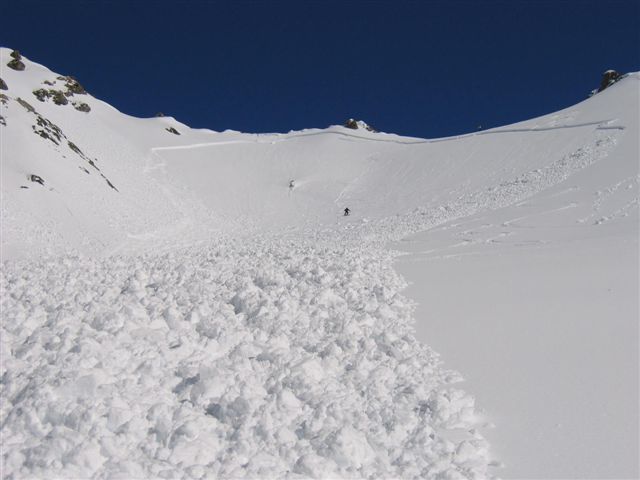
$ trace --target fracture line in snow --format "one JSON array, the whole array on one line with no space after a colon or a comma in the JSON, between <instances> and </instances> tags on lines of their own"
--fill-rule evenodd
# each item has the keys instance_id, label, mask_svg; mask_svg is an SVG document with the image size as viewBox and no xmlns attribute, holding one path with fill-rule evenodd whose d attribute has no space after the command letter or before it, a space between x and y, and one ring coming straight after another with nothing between
<instances>
[{"instance_id":1,"label":"fracture line in snow","mask_svg":"<svg viewBox=\"0 0 640 480\"><path fill-rule=\"evenodd\" d=\"M262 140L258 134L255 140L232 140L184 145L154 147L150 148L152 152L174 150L192 149L237 144L273 144L311 136L328 135L335 135L369 141L409 145L436 143L456 140L476 136L510 133L543 132L564 129L578 128L595 126L597 130L624 130L626 127L618 125L608 125L612 120L601 120L603 121L586 122L577 124L542 127L537 126L528 128L511 128L507 129L503 128L434 139L420 139L408 141L367 137L340 132L330 131L297 134L280 138L272 138L268 140Z\"/></svg>"}]
</instances>

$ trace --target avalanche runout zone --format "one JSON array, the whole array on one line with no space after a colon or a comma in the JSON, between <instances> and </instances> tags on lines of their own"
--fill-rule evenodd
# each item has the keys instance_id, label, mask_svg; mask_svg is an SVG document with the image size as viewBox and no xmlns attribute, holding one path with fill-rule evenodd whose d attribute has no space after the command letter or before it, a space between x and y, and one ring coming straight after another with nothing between
<instances>
[{"instance_id":1,"label":"avalanche runout zone","mask_svg":"<svg viewBox=\"0 0 640 480\"><path fill-rule=\"evenodd\" d=\"M449 429L471 429L476 422L473 398L450 386L459 376L442 368L438 356L411 336L412 304L397 293L406 285L391 267L390 254L366 249L320 249L309 244L274 241L241 246L235 242L135 259L64 258L5 267L2 278L3 323L3 412L4 472L7 478L34 476L114 478L131 477L191 478L212 477L338 477L433 477L442 474L486 479L487 443L473 430L454 442L442 434Z\"/></svg>"},{"instance_id":2,"label":"avalanche runout zone","mask_svg":"<svg viewBox=\"0 0 640 480\"><path fill-rule=\"evenodd\" d=\"M607 155L617 133L598 133L594 143L543 168L437 208L339 230L292 235L263 236L260 240L220 238L208 245L152 254L98 258L69 256L5 263L1 272L2 340L1 412L3 449L2 471L5 478L238 478L360 477L377 478L490 478L488 445L476 428L482 423L472 397L453 386L461 377L443 367L436 353L413 338L413 303L400 294L406 283L392 269L393 254L382 246L390 239L487 208L497 208L533 195Z\"/></svg>"}]
</instances>

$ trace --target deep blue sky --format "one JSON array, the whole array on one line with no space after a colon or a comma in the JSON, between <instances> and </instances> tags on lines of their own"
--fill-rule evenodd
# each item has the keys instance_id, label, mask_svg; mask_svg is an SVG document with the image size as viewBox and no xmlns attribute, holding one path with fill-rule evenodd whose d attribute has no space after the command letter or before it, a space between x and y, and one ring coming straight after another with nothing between
<instances>
[{"instance_id":1,"label":"deep blue sky","mask_svg":"<svg viewBox=\"0 0 640 480\"><path fill-rule=\"evenodd\" d=\"M355 116L384 131L423 137L446 136L515 122L557 110L580 101L599 83L601 73L609 67L623 72L640 70L640 0L574 1L360 1L138 1L56 1L1 0L0 45L19 49L25 56L59 73L76 76L89 92L134 116L151 116L160 111L194 127L264 132L329 126Z\"/></svg>"}]
</instances>

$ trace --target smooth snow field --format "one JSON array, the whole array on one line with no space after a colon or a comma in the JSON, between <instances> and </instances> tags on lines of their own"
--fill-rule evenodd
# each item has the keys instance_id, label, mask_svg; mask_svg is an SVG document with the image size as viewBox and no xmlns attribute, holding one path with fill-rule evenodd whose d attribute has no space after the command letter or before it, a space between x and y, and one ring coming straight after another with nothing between
<instances>
[{"instance_id":1,"label":"smooth snow field","mask_svg":"<svg viewBox=\"0 0 640 480\"><path fill-rule=\"evenodd\" d=\"M0 421L2 478L166 478L418 478L443 479L532 478L638 478L638 322L639 74L632 74L575 107L514 125L450 138L426 140L337 126L278 134L250 134L192 129L170 117L136 119L77 89L61 106L37 89L65 90L71 81L25 58L25 71L6 69L10 50L0 49L1 76L9 88L0 97L2 225Z\"/></svg>"}]
</instances>

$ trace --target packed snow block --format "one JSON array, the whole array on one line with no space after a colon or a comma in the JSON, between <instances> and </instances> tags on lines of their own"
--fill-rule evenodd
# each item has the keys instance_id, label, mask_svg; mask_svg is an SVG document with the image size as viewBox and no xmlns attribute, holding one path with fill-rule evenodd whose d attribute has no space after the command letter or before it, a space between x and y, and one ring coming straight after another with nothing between
<instances>
[{"instance_id":1,"label":"packed snow block","mask_svg":"<svg viewBox=\"0 0 640 480\"><path fill-rule=\"evenodd\" d=\"M114 256L107 259L69 256L10 264L0 272L0 282L7 291L4 312L11 321L1 323L1 338L10 348L3 348L3 388L14 403L2 430L8 444L29 443L26 449L13 448L5 459L7 477L99 478L122 472L124 478L156 477L159 471L170 470L173 479L207 466L206 474L216 478L286 478L290 472L321 478L487 478L488 453L482 438L450 439L441 431L451 425L466 431L474 427L472 400L448 386L450 373L441 368L437 356L410 336L412 304L397 293L406 285L390 266L392 256L379 250L316 246L316 239L298 244L262 239L222 240L208 247L134 258ZM372 310L366 323L362 318L369 296L389 300L388 311ZM471 468L478 474L464 476Z\"/></svg>"},{"instance_id":2,"label":"packed snow block","mask_svg":"<svg viewBox=\"0 0 640 480\"><path fill-rule=\"evenodd\" d=\"M332 439L327 443L330 447L330 456L340 467L354 467L358 469L367 464L375 460L375 453L368 442L365 434L354 429L348 426L344 426L330 437Z\"/></svg>"}]
</instances>

